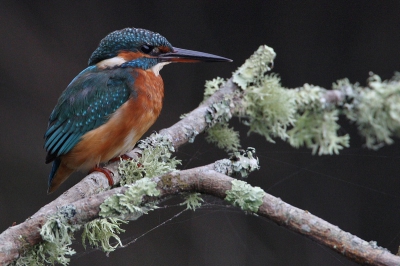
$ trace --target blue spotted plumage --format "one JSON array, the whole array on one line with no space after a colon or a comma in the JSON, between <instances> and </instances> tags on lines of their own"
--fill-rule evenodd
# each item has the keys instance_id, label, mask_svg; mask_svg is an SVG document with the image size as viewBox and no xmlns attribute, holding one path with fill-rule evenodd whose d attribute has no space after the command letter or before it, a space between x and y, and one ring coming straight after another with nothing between
<instances>
[{"instance_id":1,"label":"blue spotted plumage","mask_svg":"<svg viewBox=\"0 0 400 266\"><path fill-rule=\"evenodd\" d=\"M112 69L105 71L101 71L95 66L91 66L80 73L70 84L60 97L57 104L49 118L49 127L45 134L45 148L48 152L46 159L46 163L50 162L56 158L70 151L85 133L98 127L106 122L110 114L114 113L121 105L127 101L129 97L135 97L136 91L132 89L134 82L132 75L124 69L118 68Z\"/></svg>"}]
</instances>

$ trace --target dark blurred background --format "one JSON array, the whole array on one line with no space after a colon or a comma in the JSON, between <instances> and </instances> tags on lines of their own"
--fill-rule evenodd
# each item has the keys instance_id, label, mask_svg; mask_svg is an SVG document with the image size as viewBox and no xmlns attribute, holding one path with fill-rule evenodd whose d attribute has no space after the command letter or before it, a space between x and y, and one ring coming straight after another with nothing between
<instances>
[{"instance_id":1,"label":"dark blurred background","mask_svg":"<svg viewBox=\"0 0 400 266\"><path fill-rule=\"evenodd\" d=\"M87 64L87 60L101 39L111 31L128 27L140 27L161 33L176 47L208 52L233 59L231 64L211 64L169 65L162 70L166 91L164 110L152 130L159 130L177 121L180 115L194 109L202 99L204 81L219 76L226 78L263 43L273 47L277 53L274 71L280 75L285 87L294 87L309 83L329 88L335 80L346 77L365 86L369 71L379 74L384 80L390 78L400 65L400 1L176 1L1 1L0 6L0 125L1 129L0 232L15 222L20 223L77 182L83 176L78 174L71 178L54 194L46 196L47 178L51 165L44 165L43 135L46 129L48 117L60 94L69 83ZM275 144L267 143L262 137L255 135L246 136L246 127L240 126L242 134L242 145L256 147L260 158L261 170L251 175L247 181L295 206L302 208L368 241L375 240L380 245L396 252L400 243L399 204L399 143L374 152L363 148L363 139L358 136L354 126L344 121L341 133L351 133L351 148L345 150L338 156L312 156L310 151L305 149L296 150L279 141ZM212 265L355 265L349 261L324 247L276 225L263 218L246 215L237 209L220 206L224 203L206 196L206 206L193 212L186 211L179 215L181 209L174 200L162 203L167 206L123 227L128 231L120 236L124 243L140 238L134 243L108 255L96 250L83 250L78 234L75 245L78 255L72 259L71 265ZM194 144L184 146L176 154L183 162L182 169L210 163L227 155L206 143L200 134Z\"/></svg>"}]
</instances>

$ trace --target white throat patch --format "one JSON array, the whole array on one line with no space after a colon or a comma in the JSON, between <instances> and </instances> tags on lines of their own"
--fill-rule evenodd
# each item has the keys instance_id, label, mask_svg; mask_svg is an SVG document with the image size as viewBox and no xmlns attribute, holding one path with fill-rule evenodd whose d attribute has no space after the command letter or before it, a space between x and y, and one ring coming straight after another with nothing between
<instances>
[{"instance_id":1,"label":"white throat patch","mask_svg":"<svg viewBox=\"0 0 400 266\"><path fill-rule=\"evenodd\" d=\"M116 57L111 58L103 60L96 64L97 67L101 69L111 68L117 66L119 66L126 62L127 62L124 58L116 56Z\"/></svg>"},{"instance_id":2,"label":"white throat patch","mask_svg":"<svg viewBox=\"0 0 400 266\"><path fill-rule=\"evenodd\" d=\"M159 76L159 72L163 67L163 66L168 64L172 62L161 62L163 63L159 63L152 67L151 69L155 75L155 76Z\"/></svg>"}]
</instances>

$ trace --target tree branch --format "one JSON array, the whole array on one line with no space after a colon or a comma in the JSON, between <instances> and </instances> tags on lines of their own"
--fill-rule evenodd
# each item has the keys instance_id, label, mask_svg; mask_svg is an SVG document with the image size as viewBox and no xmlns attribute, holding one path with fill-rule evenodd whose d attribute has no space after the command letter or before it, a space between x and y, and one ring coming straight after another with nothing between
<instances>
[{"instance_id":1,"label":"tree branch","mask_svg":"<svg viewBox=\"0 0 400 266\"><path fill-rule=\"evenodd\" d=\"M292 206L269 194L264 194L261 205L256 213L273 221L295 232L308 237L359 263L371 265L400 265L400 257L394 255L385 249L377 246L374 242L367 242L315 216L308 212ZM210 165L174 172L151 179L157 183L157 188L160 192L159 197L143 197L142 204L184 192L199 192L205 194L212 195L221 199L225 199L227 191L232 189L232 181L237 180L215 170L215 163ZM16 258L24 243L18 236L23 236L24 242L32 245L40 242L41 238L38 229L44 224L49 214L55 214L54 209L35 216L20 225L12 226L0 236L0 248L1 252L0 261L4 265ZM67 221L72 224L84 224L99 217L100 206L105 200L113 195L126 193L128 187L119 187L76 201L70 205L77 211L75 215Z\"/></svg>"}]
</instances>

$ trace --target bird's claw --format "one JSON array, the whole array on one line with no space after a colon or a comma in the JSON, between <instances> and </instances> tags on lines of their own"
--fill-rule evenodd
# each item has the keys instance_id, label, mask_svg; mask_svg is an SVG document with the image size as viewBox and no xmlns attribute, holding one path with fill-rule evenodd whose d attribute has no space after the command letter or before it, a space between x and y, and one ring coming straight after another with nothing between
<instances>
[{"instance_id":1,"label":"bird's claw","mask_svg":"<svg viewBox=\"0 0 400 266\"><path fill-rule=\"evenodd\" d=\"M110 187L112 187L114 184L113 175L114 177L113 171L112 173L109 169L102 167L95 167L89 172L91 173L96 172L100 172L104 174L108 181Z\"/></svg>"}]
</instances>

